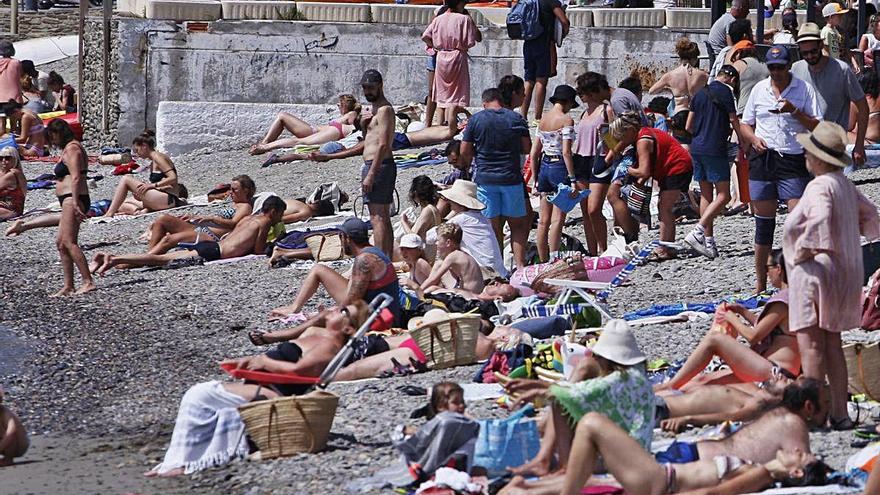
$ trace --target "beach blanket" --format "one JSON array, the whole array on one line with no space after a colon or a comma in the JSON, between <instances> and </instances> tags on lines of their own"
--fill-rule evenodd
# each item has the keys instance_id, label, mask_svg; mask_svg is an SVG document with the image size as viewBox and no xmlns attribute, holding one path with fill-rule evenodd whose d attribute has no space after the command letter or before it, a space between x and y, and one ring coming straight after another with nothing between
<instances>
[{"instance_id":1,"label":"beach blanket","mask_svg":"<svg viewBox=\"0 0 880 495\"><path fill-rule=\"evenodd\" d=\"M246 455L249 451L244 436L245 426L242 421L237 408L248 401L240 396L227 392L220 381L210 381L195 385L188 390L182 398L170 444L163 461L155 470L160 474L182 467L186 475L215 466L219 466Z\"/></svg>"},{"instance_id":2,"label":"beach blanket","mask_svg":"<svg viewBox=\"0 0 880 495\"><path fill-rule=\"evenodd\" d=\"M206 262L205 265L216 265L236 263L238 262L257 259L264 259L267 257L264 255L250 254L245 256L223 259Z\"/></svg>"},{"instance_id":3,"label":"beach blanket","mask_svg":"<svg viewBox=\"0 0 880 495\"><path fill-rule=\"evenodd\" d=\"M715 312L718 306L723 303L734 303L739 304L749 309L755 309L766 303L770 298L772 294L766 293L747 296L732 296L716 301L711 302L681 303L663 305L661 304L656 304L649 307L624 314L623 319L630 321L649 317L664 316L674 316L684 312L697 312L711 314Z\"/></svg>"}]
</instances>

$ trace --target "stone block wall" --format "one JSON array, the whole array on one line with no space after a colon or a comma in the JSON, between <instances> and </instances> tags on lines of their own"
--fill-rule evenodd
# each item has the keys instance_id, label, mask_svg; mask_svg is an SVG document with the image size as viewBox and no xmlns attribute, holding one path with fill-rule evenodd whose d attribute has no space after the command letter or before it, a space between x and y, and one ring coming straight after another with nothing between
<instances>
[{"instance_id":1,"label":"stone block wall","mask_svg":"<svg viewBox=\"0 0 880 495\"><path fill-rule=\"evenodd\" d=\"M54 36L76 35L78 28L78 8L60 8L48 10L42 10L35 12L25 11L20 8L18 13L19 35L10 35L10 8L0 9L0 38L12 41L18 41L24 39ZM92 9L92 11L100 13L100 9Z\"/></svg>"},{"instance_id":2,"label":"stone block wall","mask_svg":"<svg viewBox=\"0 0 880 495\"><path fill-rule=\"evenodd\" d=\"M80 91L80 120L84 130L84 141L93 146L118 145L118 126L120 114L119 99L120 89L119 69L120 65L118 35L119 22L115 19L111 20L111 26L109 68L108 116L108 130L103 129L103 101L104 97L103 72L103 20L99 17L90 17L86 19L83 53L82 55L84 64L83 85ZM131 144L123 142L123 145Z\"/></svg>"}]
</instances>

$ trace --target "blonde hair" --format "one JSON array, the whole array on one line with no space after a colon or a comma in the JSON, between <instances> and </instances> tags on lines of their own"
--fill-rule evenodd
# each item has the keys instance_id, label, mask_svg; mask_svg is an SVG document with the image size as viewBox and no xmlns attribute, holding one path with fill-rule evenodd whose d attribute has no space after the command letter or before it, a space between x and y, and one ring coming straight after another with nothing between
<instances>
[{"instance_id":1,"label":"blonde hair","mask_svg":"<svg viewBox=\"0 0 880 495\"><path fill-rule=\"evenodd\" d=\"M345 110L344 114L353 111L359 113L361 112L361 106L353 95L349 94L343 94L339 96L339 102L344 105Z\"/></svg>"},{"instance_id":2,"label":"blonde hair","mask_svg":"<svg viewBox=\"0 0 880 495\"><path fill-rule=\"evenodd\" d=\"M623 135L629 130L634 129L639 130L642 126L641 118L637 112L625 112L613 120L609 127L609 131L614 138L618 140L622 139Z\"/></svg>"},{"instance_id":3,"label":"blonde hair","mask_svg":"<svg viewBox=\"0 0 880 495\"><path fill-rule=\"evenodd\" d=\"M446 222L441 224L437 228L437 236L450 240L458 244L462 242L463 233L461 227L454 223Z\"/></svg>"},{"instance_id":4,"label":"blonde hair","mask_svg":"<svg viewBox=\"0 0 880 495\"><path fill-rule=\"evenodd\" d=\"M0 156L9 156L13 157L13 168L21 169L20 157L18 152L16 148L11 146L4 146L0 151Z\"/></svg>"},{"instance_id":5,"label":"blonde hair","mask_svg":"<svg viewBox=\"0 0 880 495\"><path fill-rule=\"evenodd\" d=\"M678 39L675 45L675 50L680 59L685 60L695 60L699 58L700 53L698 45L690 40L688 37L683 37Z\"/></svg>"}]
</instances>

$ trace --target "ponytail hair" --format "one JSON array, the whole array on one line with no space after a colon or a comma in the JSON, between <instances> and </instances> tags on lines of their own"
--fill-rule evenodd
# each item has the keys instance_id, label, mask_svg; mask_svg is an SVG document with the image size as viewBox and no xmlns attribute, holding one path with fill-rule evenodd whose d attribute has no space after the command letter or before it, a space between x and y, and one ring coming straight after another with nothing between
<instances>
[{"instance_id":1,"label":"ponytail hair","mask_svg":"<svg viewBox=\"0 0 880 495\"><path fill-rule=\"evenodd\" d=\"M362 108L354 96L350 94L343 94L339 96L339 102L342 103L345 109L345 113L354 111L359 114Z\"/></svg>"}]
</instances>

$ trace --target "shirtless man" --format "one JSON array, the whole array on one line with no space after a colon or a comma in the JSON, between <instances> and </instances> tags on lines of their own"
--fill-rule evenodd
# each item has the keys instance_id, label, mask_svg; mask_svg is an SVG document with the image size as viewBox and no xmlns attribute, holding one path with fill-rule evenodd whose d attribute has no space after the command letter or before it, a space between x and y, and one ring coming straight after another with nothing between
<instances>
[{"instance_id":1,"label":"shirtless man","mask_svg":"<svg viewBox=\"0 0 880 495\"><path fill-rule=\"evenodd\" d=\"M443 223L437 227L437 250L438 258L433 267L429 276L420 286L421 290L431 292L439 288L443 289L460 288L475 293L482 292L484 285L482 273L479 265L473 257L461 250L462 230L459 225L452 223Z\"/></svg>"},{"instance_id":2,"label":"shirtless man","mask_svg":"<svg viewBox=\"0 0 880 495\"><path fill-rule=\"evenodd\" d=\"M462 288L454 289L441 289L434 292L448 292L457 294L468 299L487 301L491 301L500 300L504 302L509 302L521 296L519 290L510 284L493 280L484 286L481 292L477 293Z\"/></svg>"},{"instance_id":3,"label":"shirtless man","mask_svg":"<svg viewBox=\"0 0 880 495\"><path fill-rule=\"evenodd\" d=\"M166 254L145 254L113 255L106 253L97 253L90 268L95 273L102 275L111 268L128 268L146 266L162 266L173 260L200 257L207 261L213 261L243 256L251 254L263 254L266 248L267 233L272 226L280 222L286 206L283 200L275 195L265 200L260 214L249 216L237 224L235 228L220 241L205 241L197 243L190 249L174 251Z\"/></svg>"},{"instance_id":4,"label":"shirtless man","mask_svg":"<svg viewBox=\"0 0 880 495\"><path fill-rule=\"evenodd\" d=\"M384 96L382 75L377 71L371 68L362 75L361 84L364 95L368 102L372 103L372 117L368 125L364 127L364 163L361 170L363 202L367 206L373 228L374 243L390 258L393 254L393 232L390 217L390 207L393 201L397 172L397 168L392 155L392 144L396 119L394 109Z\"/></svg>"},{"instance_id":5,"label":"shirtless man","mask_svg":"<svg viewBox=\"0 0 880 495\"><path fill-rule=\"evenodd\" d=\"M269 313L270 320L286 318L299 315L306 302L316 293L319 287L323 286L332 298L340 305L347 305L359 300L369 302L379 293L385 293L392 297L393 303L389 307L395 319L395 327L399 324L400 311L399 298L399 283L391 260L379 249L370 245L367 224L358 218L348 218L339 229L342 230L345 253L355 258L351 278L347 279L328 266L317 264L311 269L293 302L289 305L276 308Z\"/></svg>"}]
</instances>

